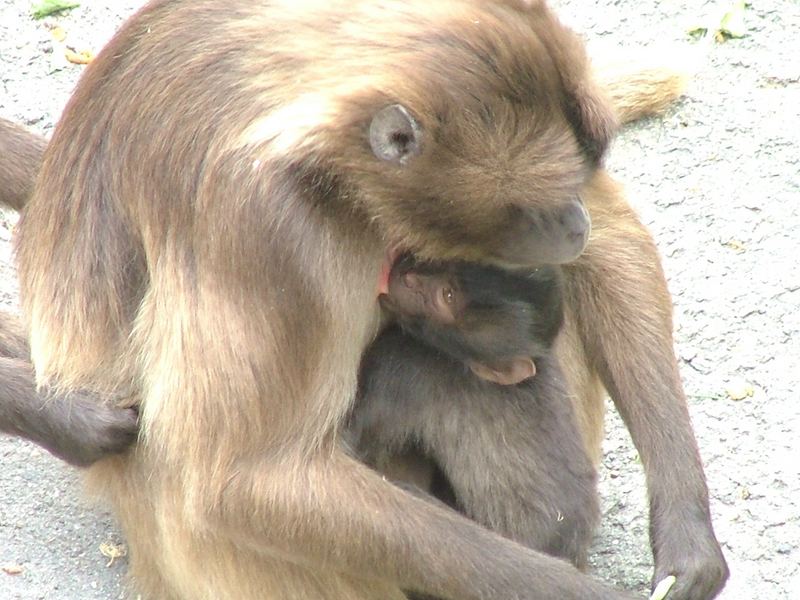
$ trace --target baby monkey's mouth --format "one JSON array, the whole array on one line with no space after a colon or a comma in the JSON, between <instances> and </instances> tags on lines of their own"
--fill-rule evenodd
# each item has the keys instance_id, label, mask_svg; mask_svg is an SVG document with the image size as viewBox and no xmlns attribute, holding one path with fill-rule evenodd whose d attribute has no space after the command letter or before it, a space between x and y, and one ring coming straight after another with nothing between
<instances>
[{"instance_id":1,"label":"baby monkey's mouth","mask_svg":"<svg viewBox=\"0 0 800 600\"><path fill-rule=\"evenodd\" d=\"M378 291L378 298L382 305L386 308L391 304L390 295L390 289L399 281L403 281L404 276L413 270L418 263L411 252L394 248L387 252L379 274Z\"/></svg>"},{"instance_id":2,"label":"baby monkey's mouth","mask_svg":"<svg viewBox=\"0 0 800 600\"><path fill-rule=\"evenodd\" d=\"M392 271L399 259L399 257L404 255L398 246L390 246L385 253L378 276L376 295L378 297L388 294L389 282Z\"/></svg>"}]
</instances>

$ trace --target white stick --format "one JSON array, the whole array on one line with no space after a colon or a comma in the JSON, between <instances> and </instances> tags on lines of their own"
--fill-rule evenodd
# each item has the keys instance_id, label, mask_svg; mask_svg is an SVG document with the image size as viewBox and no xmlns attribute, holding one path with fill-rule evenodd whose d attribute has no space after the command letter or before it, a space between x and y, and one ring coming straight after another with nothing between
<instances>
[{"instance_id":1,"label":"white stick","mask_svg":"<svg viewBox=\"0 0 800 600\"><path fill-rule=\"evenodd\" d=\"M664 600L672 587L676 581L676 576L670 575L661 580L657 585L654 590L649 600Z\"/></svg>"}]
</instances>

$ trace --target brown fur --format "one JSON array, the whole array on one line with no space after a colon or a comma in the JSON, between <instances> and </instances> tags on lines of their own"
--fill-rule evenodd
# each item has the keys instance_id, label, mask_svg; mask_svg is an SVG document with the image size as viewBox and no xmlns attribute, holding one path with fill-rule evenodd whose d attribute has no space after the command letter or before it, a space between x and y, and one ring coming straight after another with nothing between
<instances>
[{"instance_id":1,"label":"brown fur","mask_svg":"<svg viewBox=\"0 0 800 600\"><path fill-rule=\"evenodd\" d=\"M46 145L46 139L29 132L20 126L0 118L0 204L19 210L27 201L32 191L35 179Z\"/></svg>"},{"instance_id":2,"label":"brown fur","mask_svg":"<svg viewBox=\"0 0 800 600\"><path fill-rule=\"evenodd\" d=\"M567 268L571 307L563 359L582 402L588 441L600 439L598 371L626 417L644 459L651 491L657 571L675 572L688 585L704 585L699 596L680 591L677 599L710 597L725 573L711 529L704 481L671 351L669 302L652 242L605 174L591 172L610 136L613 120L587 74L581 47L538 3L528 12L517 2L295 2L264 9L239 2L154 2L126 25L86 72L55 134L21 230L19 256L24 306L31 326L33 356L40 379L65 388L138 389L143 411L142 443L128 454L94 466L93 479L112 498L131 545L133 573L143 591L156 598L400 598L400 587L452 598L621 598L558 561L535 554L391 486L342 453L335 431L352 403L360 354L377 329L375 283L386 248L398 245L427 257L485 260L504 265L525 264L524 233L513 231L519 216L508 207L562 201L580 189L596 227L585 256ZM377 108L400 100L428 131L426 158L398 169L375 161L364 142L364 129ZM197 38L198 19L208 35Z\"/></svg>"}]
</instances>

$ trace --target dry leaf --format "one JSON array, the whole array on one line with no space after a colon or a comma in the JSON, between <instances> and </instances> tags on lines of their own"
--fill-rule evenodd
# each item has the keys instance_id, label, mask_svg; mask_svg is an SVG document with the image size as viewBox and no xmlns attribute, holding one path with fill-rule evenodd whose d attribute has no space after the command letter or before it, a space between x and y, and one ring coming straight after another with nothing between
<instances>
[{"instance_id":1,"label":"dry leaf","mask_svg":"<svg viewBox=\"0 0 800 600\"><path fill-rule=\"evenodd\" d=\"M723 246L727 247L738 252L744 252L746 249L745 245L741 242L735 239L731 239L723 243Z\"/></svg>"},{"instance_id":2,"label":"dry leaf","mask_svg":"<svg viewBox=\"0 0 800 600\"><path fill-rule=\"evenodd\" d=\"M2 571L9 575L18 575L23 572L23 568L21 565L13 564L7 564L0 567Z\"/></svg>"},{"instance_id":3,"label":"dry leaf","mask_svg":"<svg viewBox=\"0 0 800 600\"><path fill-rule=\"evenodd\" d=\"M111 542L104 542L98 547L102 555L110 559L106 566L110 567L113 563L115 559L123 557L127 555L127 550L125 546L121 544L115 544Z\"/></svg>"},{"instance_id":4,"label":"dry leaf","mask_svg":"<svg viewBox=\"0 0 800 600\"><path fill-rule=\"evenodd\" d=\"M743 379L734 379L728 383L725 390L727 395L731 400L738 401L743 400L754 395L754 388L750 383Z\"/></svg>"},{"instance_id":5,"label":"dry leaf","mask_svg":"<svg viewBox=\"0 0 800 600\"><path fill-rule=\"evenodd\" d=\"M67 33L65 29L59 26L56 26L51 29L50 33L54 40L58 42L62 42L66 39Z\"/></svg>"},{"instance_id":6,"label":"dry leaf","mask_svg":"<svg viewBox=\"0 0 800 600\"><path fill-rule=\"evenodd\" d=\"M747 7L746 1L742 0L736 0L717 20L715 19L709 26L703 25L694 25L687 30L690 36L697 38L704 37L710 33L712 34L716 42L721 43L729 39L744 37L747 33L746 20L745 16Z\"/></svg>"},{"instance_id":7,"label":"dry leaf","mask_svg":"<svg viewBox=\"0 0 800 600\"><path fill-rule=\"evenodd\" d=\"M747 30L745 20L746 2L743 0L739 0L724 14L721 20L719 33L725 38L740 38L745 36Z\"/></svg>"},{"instance_id":8,"label":"dry leaf","mask_svg":"<svg viewBox=\"0 0 800 600\"><path fill-rule=\"evenodd\" d=\"M68 61L75 64L86 64L90 63L94 59L94 55L91 51L87 50L83 50L79 52L76 52L71 49L67 48L65 51L65 56Z\"/></svg>"}]
</instances>

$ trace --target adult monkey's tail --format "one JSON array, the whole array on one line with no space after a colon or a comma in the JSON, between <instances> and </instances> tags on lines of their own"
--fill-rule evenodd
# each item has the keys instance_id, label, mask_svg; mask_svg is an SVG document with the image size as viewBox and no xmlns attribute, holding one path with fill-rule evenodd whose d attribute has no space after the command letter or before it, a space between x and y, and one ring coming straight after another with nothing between
<instances>
[{"instance_id":1,"label":"adult monkey's tail","mask_svg":"<svg viewBox=\"0 0 800 600\"><path fill-rule=\"evenodd\" d=\"M655 57L651 60L647 58L631 61L595 61L595 77L597 82L605 91L613 107L620 124L626 124L648 116L656 116L664 114L667 110L684 92L690 78L690 73L681 67L685 60L668 61Z\"/></svg>"}]
</instances>

